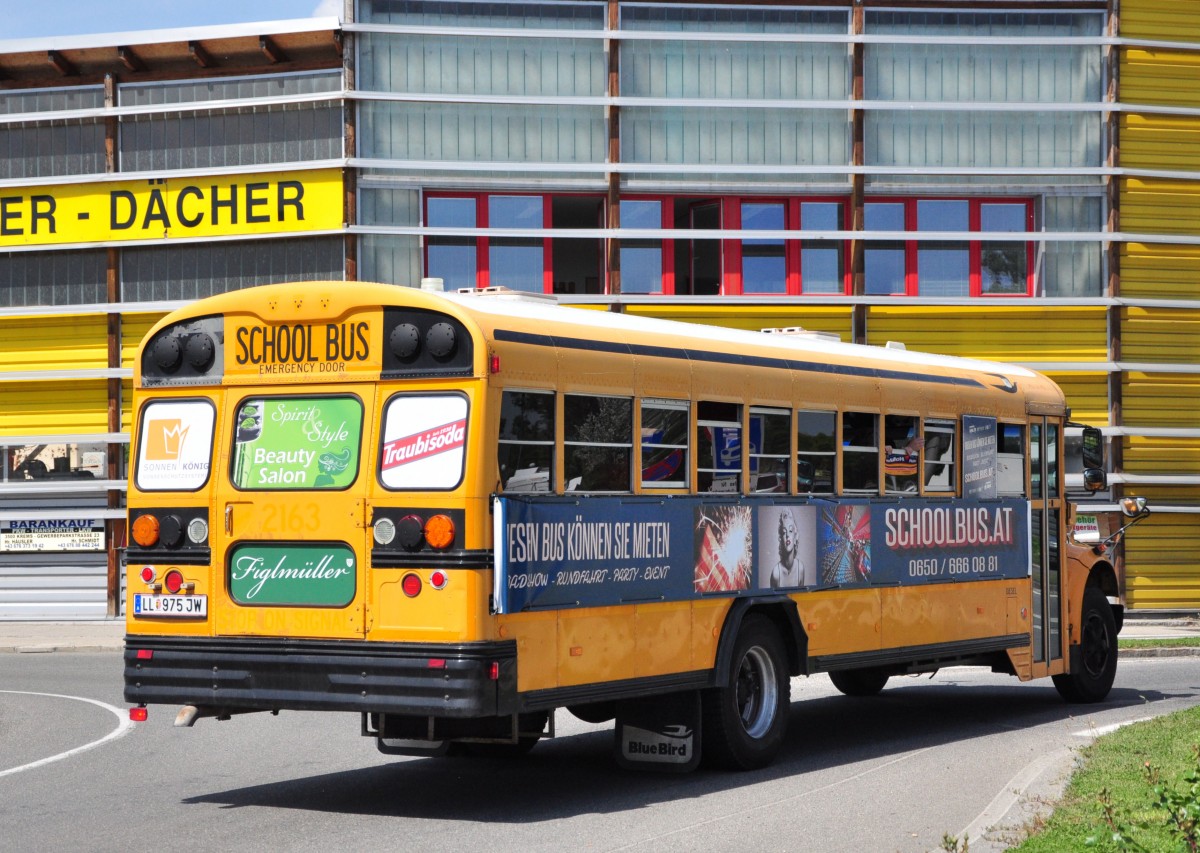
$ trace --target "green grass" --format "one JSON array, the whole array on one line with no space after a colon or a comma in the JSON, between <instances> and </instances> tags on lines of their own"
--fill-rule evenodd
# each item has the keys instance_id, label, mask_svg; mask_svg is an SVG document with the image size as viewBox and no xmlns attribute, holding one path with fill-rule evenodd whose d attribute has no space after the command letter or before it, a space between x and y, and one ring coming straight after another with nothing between
<instances>
[{"instance_id":1,"label":"green grass","mask_svg":"<svg viewBox=\"0 0 1200 853\"><path fill-rule=\"evenodd\" d=\"M1118 639L1118 649L1132 648L1179 647L1193 647L1200 646L1200 637L1179 637L1167 639Z\"/></svg>"},{"instance_id":2,"label":"green grass","mask_svg":"<svg viewBox=\"0 0 1200 853\"><path fill-rule=\"evenodd\" d=\"M1128 726L1102 737L1081 751L1081 766L1073 776L1061 802L1044 824L1031 828L1033 834L1013 850L1023 853L1058 853L1090 849L1098 851L1138 850L1136 846L1124 847L1111 841L1112 830L1105 823L1101 792L1107 792L1117 823L1129 828L1129 837L1148 852L1187 850L1167 826L1166 812L1153 806L1156 798L1145 768L1148 763L1155 768L1161 781L1183 793L1189 788L1183 777L1197 765L1194 747L1200 743L1200 706ZM1095 847L1084 847L1089 836L1098 838Z\"/></svg>"}]
</instances>

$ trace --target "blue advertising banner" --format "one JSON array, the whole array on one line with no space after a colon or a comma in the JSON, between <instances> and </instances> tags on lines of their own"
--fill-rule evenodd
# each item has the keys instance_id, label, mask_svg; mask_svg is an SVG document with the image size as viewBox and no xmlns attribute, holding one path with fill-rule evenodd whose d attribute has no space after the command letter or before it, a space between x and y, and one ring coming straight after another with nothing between
<instances>
[{"instance_id":1,"label":"blue advertising banner","mask_svg":"<svg viewBox=\"0 0 1200 853\"><path fill-rule=\"evenodd\" d=\"M722 501L716 495L660 498L509 496L495 498L495 603L502 614L532 609L605 606L657 601L679 601L714 595L741 595L776 590L786 591L1026 577L1029 572L1029 503L1017 498L999 500L811 501L769 498Z\"/></svg>"},{"instance_id":2,"label":"blue advertising banner","mask_svg":"<svg viewBox=\"0 0 1200 853\"><path fill-rule=\"evenodd\" d=\"M998 494L997 469L997 419L992 417L966 415L962 417L963 426L963 486L964 498L994 499Z\"/></svg>"}]
</instances>

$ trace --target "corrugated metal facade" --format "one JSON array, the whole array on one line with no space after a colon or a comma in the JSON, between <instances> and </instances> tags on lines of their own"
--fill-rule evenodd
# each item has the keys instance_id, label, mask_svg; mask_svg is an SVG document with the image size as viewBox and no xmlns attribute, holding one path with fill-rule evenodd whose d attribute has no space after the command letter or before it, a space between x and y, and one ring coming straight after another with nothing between
<instances>
[{"instance_id":1,"label":"corrugated metal facade","mask_svg":"<svg viewBox=\"0 0 1200 853\"><path fill-rule=\"evenodd\" d=\"M770 8L790 22L767 49L753 42L754 25L722 18L758 14L754 5L621 3L633 27L663 31L660 56L667 73L695 82L691 96L627 74L623 98L664 97L670 106L629 103L617 128L622 159L662 173L620 172L601 103L605 96L604 48L610 37L575 40L568 60L589 56L577 90L542 79L535 92L489 80L486 92L418 74L411 91L386 75L392 52L437 51L426 35L360 31L346 37L370 46L287 72L262 64L244 79L258 85L188 79L200 73L186 54L162 83L135 83L117 66L118 87L139 95L123 105L202 97L210 86L224 98L246 98L228 111L255 133L227 141L196 137L191 116L151 113L127 117L146 167L170 172L155 141L193 133L178 149L211 160L210 146L247 166L357 156L358 196L345 218L357 225L357 267L346 272L405 283L428 273L418 232L398 235L394 226L424 228L427 193L567 195L618 191L693 200L733 196L888 200L970 196L975 204L1014 196L1029 200L1031 230L1081 232L1067 241L1037 243L1037 280L1027 296L972 297L963 291L910 291L905 297L864 288L860 280L842 296L689 297L676 234L679 295L591 299L587 307L743 328L798 327L883 346L890 339L912 348L1028 364L1052 377L1065 391L1075 418L1107 428L1120 444L1114 480L1125 494L1146 494L1157 515L1131 532L1127 556L1127 602L1132 608L1200 607L1200 4L1178 0L1120 0L1119 36L1176 45L1118 44L1105 67L1103 14L1092 6L1032 2L991 12L987 3L865 4L865 22L876 33L930 35L915 51L909 44L785 43L790 30L844 34L853 23L853 3ZM163 303L269 280L338 277L346 259L344 234L271 240L148 240L149 246L113 249L14 251L0 268L0 442L5 436L110 435L109 405L120 412L115 430L131 430L129 370L144 332L162 315ZM30 560L0 554L0 619L97 615L100 566L63 555L39 561L46 582L39 612ZM693 133L693 124L717 137L727 115L750 137L767 136L759 119L778 117L780 134L824 126L828 144L780 158L780 173L723 173L722 166L763 166L749 153L724 153L706 142L686 151L639 149L640 133ZM729 109L725 88L757 65L736 66L737 56L777 53L800 64L810 49L826 68L770 109ZM89 141L65 159L40 156L65 120L45 121L0 178L17 187L32 167L50 178L121 168L106 165L101 120L89 117ZM523 154L492 172L480 171L478 152L568 115L578 139L551 164ZM429 161L403 165L402 150L383 143L371 116L395 119L421 109L445 117L445 127L474 127L481 136L464 148L458 131L402 140ZM316 98L311 107L260 112L253 100L279 87L297 96L341 91L343 61L356 67L358 84L373 93L360 109ZM502 23L476 31L466 49L482 57L559 54L555 39L523 40ZM1065 61L1043 63L1044 46L957 41L995 36L1091 35L1096 41L1064 48ZM912 103L846 113L848 54L862 49L866 65L865 98ZM1005 143L1012 121L994 102L1043 100L1054 107L1021 131L1023 142ZM111 365L105 274L120 281L121 299L144 302L120 314L113 346L120 353ZM1104 150L1101 109L1110 75L1120 102L1148 108L1116 112L1111 152ZM729 40L671 42L682 13ZM22 111L63 110L62 98L35 88L15 98ZM1113 164L1140 172L1118 176L1107 199L1101 178L1081 168ZM848 125L860 120L867 140L862 161L842 161L852 148ZM104 505L104 494L46 497L45 505ZM359 122L357 151L338 150L343 117ZM0 513L31 506L28 491L0 492ZM897 174L847 176L844 166L894 166ZM563 27L540 6L520 26ZM90 92L86 106L98 107L104 94L97 79L67 90ZM1122 232L1107 265L1101 260L1104 228ZM921 99L950 101L971 108L922 111ZM631 67L650 42L632 39L624 56ZM400 6L362 25L399 23ZM923 174L922 169L979 167L979 173ZM725 64L692 74L711 54ZM1002 167L1039 166L1028 174L1004 174ZM47 92L63 91L61 79L41 83Z\"/></svg>"},{"instance_id":2,"label":"corrugated metal facade","mask_svg":"<svg viewBox=\"0 0 1200 853\"><path fill-rule=\"evenodd\" d=\"M1197 506L1200 497L1200 381L1200 245L1129 241L1120 246L1120 295L1129 300L1187 300L1193 303L1127 305L1120 309L1120 385L1122 426L1130 433L1123 441L1123 468L1130 478L1126 493L1145 495L1162 510ZM1126 233L1200 237L1200 116L1157 113L1150 110L1122 113L1119 122L1120 165L1124 168L1196 173L1196 177L1126 177L1119 181L1120 229ZM1121 0L1120 35L1132 39L1197 44L1197 49L1131 46L1120 49L1119 92L1123 103L1200 109L1200 10L1194 4L1159 0ZM1127 602L1134 608L1200 608L1200 516L1194 511L1162 512L1135 530L1127 542ZM1153 434L1172 429L1183 432L1176 435Z\"/></svg>"}]
</instances>

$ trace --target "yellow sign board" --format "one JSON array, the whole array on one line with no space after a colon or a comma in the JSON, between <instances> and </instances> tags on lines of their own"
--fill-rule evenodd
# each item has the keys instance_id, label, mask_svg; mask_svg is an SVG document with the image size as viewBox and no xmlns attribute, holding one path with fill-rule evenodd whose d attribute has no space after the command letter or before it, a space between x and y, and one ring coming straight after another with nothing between
<instances>
[{"instance_id":1,"label":"yellow sign board","mask_svg":"<svg viewBox=\"0 0 1200 853\"><path fill-rule=\"evenodd\" d=\"M337 321L283 323L265 322L256 317L227 316L225 349L225 373L227 377L249 375L276 382L311 381L319 379L341 379L353 374L369 373L377 375L382 368L380 318L377 312L356 312Z\"/></svg>"},{"instance_id":2,"label":"yellow sign board","mask_svg":"<svg viewBox=\"0 0 1200 853\"><path fill-rule=\"evenodd\" d=\"M270 173L66 184L0 189L0 247L136 240L193 238L339 229L343 223L343 182L340 168Z\"/></svg>"}]
</instances>

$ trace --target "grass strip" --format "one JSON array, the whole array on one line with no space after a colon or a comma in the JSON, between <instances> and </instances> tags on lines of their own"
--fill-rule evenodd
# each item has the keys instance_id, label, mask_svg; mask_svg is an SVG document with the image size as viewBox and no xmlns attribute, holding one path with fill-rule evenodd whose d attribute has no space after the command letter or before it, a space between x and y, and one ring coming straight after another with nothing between
<instances>
[{"instance_id":1,"label":"grass strip","mask_svg":"<svg viewBox=\"0 0 1200 853\"><path fill-rule=\"evenodd\" d=\"M1148 764L1155 769L1159 782L1186 794L1191 786L1183 778L1197 767L1195 746L1200 743L1200 706L1127 726L1100 738L1081 750L1080 764L1052 815L1042 823L1026 828L1033 834L1013 849L1021 853L1058 853L1083 850L1108 851L1142 850L1165 853L1187 849L1169 826L1166 811L1153 805L1157 799L1146 769ZM1112 823L1124 829L1132 844L1114 841ZM1106 822L1104 804L1106 800L1114 821ZM1097 839L1088 847L1088 837Z\"/></svg>"}]
</instances>

